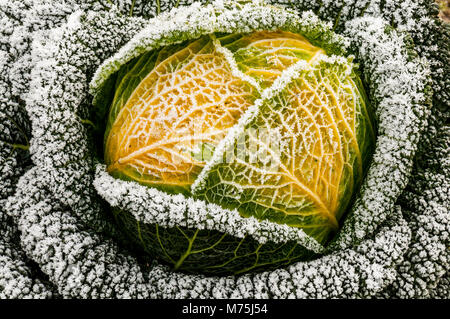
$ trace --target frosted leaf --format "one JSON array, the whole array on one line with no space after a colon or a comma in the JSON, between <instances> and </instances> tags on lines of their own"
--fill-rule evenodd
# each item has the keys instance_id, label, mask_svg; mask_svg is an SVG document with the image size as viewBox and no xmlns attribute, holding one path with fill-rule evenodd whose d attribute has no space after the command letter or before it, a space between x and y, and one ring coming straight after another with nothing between
<instances>
[{"instance_id":1,"label":"frosted leaf","mask_svg":"<svg viewBox=\"0 0 450 319\"><path fill-rule=\"evenodd\" d=\"M299 34L289 32L277 31L273 32L265 31L261 31L248 34L234 34L228 35L218 38L222 45L233 53L235 59L240 70L246 74L253 77L261 83L263 88L269 87L277 77L279 77L285 69L301 60L310 61L324 53L324 50L312 45L306 38Z\"/></svg>"},{"instance_id":2,"label":"frosted leaf","mask_svg":"<svg viewBox=\"0 0 450 319\"><path fill-rule=\"evenodd\" d=\"M348 204L354 189L358 187L363 175L363 156L366 162L374 138L374 134L361 90L356 83L360 80L352 73L350 64L337 60L318 58L317 62L299 72L281 91L262 101L259 111L249 123L233 136L229 135L200 176L201 181L193 185L193 191L196 196L209 201L231 207L237 207L242 215L272 220L292 226L302 228L310 235L322 242L326 240L331 229L336 231L339 219ZM252 152L256 152L256 156L251 157Z\"/></svg>"},{"instance_id":3,"label":"frosted leaf","mask_svg":"<svg viewBox=\"0 0 450 319\"><path fill-rule=\"evenodd\" d=\"M228 128L235 124L240 116L259 95L255 88L232 74L231 68L222 54L218 53L211 38L206 36L189 44L165 48L159 51L143 55L120 83L110 113L108 125L106 132L105 159L109 170L113 175L126 177L144 184L174 188L188 188L203 167L205 161L216 145L224 136ZM137 86L131 82L141 81Z\"/></svg>"}]
</instances>

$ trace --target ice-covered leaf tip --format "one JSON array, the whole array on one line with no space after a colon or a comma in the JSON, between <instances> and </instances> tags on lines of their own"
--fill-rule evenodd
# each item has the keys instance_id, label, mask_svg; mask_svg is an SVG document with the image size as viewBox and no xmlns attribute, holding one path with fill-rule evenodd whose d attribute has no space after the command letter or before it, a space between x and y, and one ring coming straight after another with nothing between
<instances>
[{"instance_id":1,"label":"ice-covered leaf tip","mask_svg":"<svg viewBox=\"0 0 450 319\"><path fill-rule=\"evenodd\" d=\"M347 207L362 178L369 159L375 136L368 105L364 90L350 58L327 55L325 50L310 43L306 37L294 32L274 30L243 33L210 33L194 39L148 51L124 64L116 74L111 86L113 91L104 139L106 169L115 177L133 181L171 193L181 192L230 209L237 209L242 216L250 216L304 229L306 233L324 243L331 231L338 229L338 221Z\"/></svg>"}]
</instances>

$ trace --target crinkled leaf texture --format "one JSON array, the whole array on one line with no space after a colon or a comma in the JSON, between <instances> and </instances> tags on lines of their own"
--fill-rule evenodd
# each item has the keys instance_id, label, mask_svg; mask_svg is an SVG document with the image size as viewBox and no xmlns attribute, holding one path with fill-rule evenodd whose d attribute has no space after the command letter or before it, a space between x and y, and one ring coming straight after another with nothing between
<instances>
[{"instance_id":1,"label":"crinkled leaf texture","mask_svg":"<svg viewBox=\"0 0 450 319\"><path fill-rule=\"evenodd\" d=\"M305 37L327 49L328 54L344 52L345 38L338 36L311 14L298 15L273 7L248 5L242 9L231 5L225 10L216 5L173 12L155 22L162 27L156 31L151 23L114 56L103 63L94 75L91 88L100 115L110 108L105 135L105 159L108 170L113 176L172 192L182 189L189 195L189 185L196 200L138 188L127 183L112 183L99 175L94 184L101 195L114 207L115 217L137 245L180 270L213 274L240 273L251 270L266 270L299 260L305 260L324 249L319 245L326 242L362 179L363 163L367 163L374 136L360 82L349 59L326 55L325 51L309 43ZM246 134L252 145L269 154L261 161L228 156ZM207 141L211 153L206 160L193 151ZM278 136L283 149L279 158L267 137ZM224 34L232 24L236 30L248 30L246 34ZM180 31L178 23L185 20L188 15L191 24ZM139 195L144 206L136 209L132 204ZM225 211L218 206L232 210L237 209L242 217L256 217L260 220L242 218L234 211ZM264 16L269 23L251 19ZM203 199L218 205L207 205L199 199ZM218 166L218 159L229 157ZM148 218L132 218L139 214ZM260 32L259 29L278 30ZM202 123L199 128L191 123ZM243 197L242 203L235 195Z\"/></svg>"},{"instance_id":2,"label":"crinkled leaf texture","mask_svg":"<svg viewBox=\"0 0 450 319\"><path fill-rule=\"evenodd\" d=\"M17 229L15 240L23 249L24 254L18 254L12 267L22 267L30 258L42 273L33 273L2 271L2 280L8 284L8 289L2 287L5 297L36 297L35 292L44 292L39 296L49 296L53 286L62 297L134 297L138 298L257 297L273 298L300 297L449 297L448 273L449 267L449 156L450 140L448 123L449 89L448 77L449 59L449 30L434 17L437 13L428 1L322 1L321 5L308 1L278 1L298 10L312 9L323 19L333 22L337 30L352 39L351 47L362 67L369 98L376 109L379 132L374 158L360 195L330 252L321 258L258 274L222 277L211 277L174 273L165 267L152 265L149 270L133 256L132 248L120 243L93 185L95 148L91 138L95 130L87 120L90 100L86 90L94 70L148 23L144 18L127 17L131 11L145 18L191 1L161 1L158 6L132 1L119 2L113 10L107 1L69 1L63 6L47 1L35 1L24 8L14 1L0 8L7 27L1 29L1 43L14 43L12 51L25 59L3 64L13 85L0 87L13 87L31 121L30 152L33 164L19 180L14 194L5 201L4 211L14 218L5 223ZM12 186L1 189L2 199L13 193L16 178L24 172L25 161L8 167L2 152L2 170L9 173L0 177L1 182ZM423 92L427 82L415 52L430 65L433 90L433 106L430 113ZM73 15L59 29L67 14L79 9L85 12ZM33 34L26 31L16 22L26 20ZM35 41L32 47L19 42L32 37ZM31 76L20 70L34 66ZM0 108L8 108L13 99L2 103ZM37 282L36 288L21 290L24 284L30 287ZM17 119L20 111L15 108L11 114ZM11 138L14 133L6 130L5 138ZM50 282L42 284L43 273ZM404 44L405 38L409 40L407 53ZM16 139L13 144L23 144L24 140ZM10 253L1 250L2 259ZM17 244L10 251L20 251ZM399 31L390 28L383 18Z\"/></svg>"}]
</instances>

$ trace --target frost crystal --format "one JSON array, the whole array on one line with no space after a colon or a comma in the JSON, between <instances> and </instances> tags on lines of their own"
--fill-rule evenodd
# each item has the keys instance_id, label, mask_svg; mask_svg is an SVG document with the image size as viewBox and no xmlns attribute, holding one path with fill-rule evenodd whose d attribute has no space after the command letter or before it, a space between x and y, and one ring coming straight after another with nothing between
<instances>
[{"instance_id":1,"label":"frost crystal","mask_svg":"<svg viewBox=\"0 0 450 319\"><path fill-rule=\"evenodd\" d=\"M346 0L330 1L266 1L289 8L267 7L260 3L235 5L227 1L219 1L203 6L188 0L161 0L157 2L122 0L113 5L108 0L28 1L11 1L0 5L0 296L10 298L40 297L111 298L275 298L339 298L346 297L449 298L450 166L449 91L449 29L436 19L437 11L432 2L419 0L393 1ZM376 149L369 172L342 230L328 252L319 258L271 271L227 277L180 274L154 263L149 270L127 249L126 243L118 245L121 237L96 190L102 190L112 205L124 189L104 176L93 155L96 151L91 139L96 124L92 122L90 89L93 93L119 65L138 55L151 45L164 46L155 35L199 27L190 37L195 38L217 22L214 9L222 12L220 24L228 26L224 32L247 31L235 17L241 14L266 30L288 23L292 17L301 17L306 31L319 35L333 27L341 36L324 41L335 44L331 50L347 47L360 65L370 100L376 108L378 132ZM260 227L249 222L236 232L263 232ZM162 21L175 14L183 17L170 27ZM179 205L173 209L172 217L182 216L183 212ZM329 21L317 29L307 29L320 20ZM122 61L115 65L111 56L123 53ZM138 205L141 196L119 205ZM164 204L155 192L155 208ZM199 21L192 23L190 15L195 13ZM144 191L140 188L133 191L143 196ZM102 64L103 71L92 74ZM282 236L295 236L287 231ZM312 9L313 13L297 13ZM163 223L177 222L169 218Z\"/></svg>"}]
</instances>

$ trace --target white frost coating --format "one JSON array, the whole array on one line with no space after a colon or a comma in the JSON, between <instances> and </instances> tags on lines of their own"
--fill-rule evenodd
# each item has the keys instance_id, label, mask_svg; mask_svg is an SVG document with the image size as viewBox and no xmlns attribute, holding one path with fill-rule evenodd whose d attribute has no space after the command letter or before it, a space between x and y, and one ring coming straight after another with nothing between
<instances>
[{"instance_id":1,"label":"white frost coating","mask_svg":"<svg viewBox=\"0 0 450 319\"><path fill-rule=\"evenodd\" d=\"M157 224L163 227L172 227L179 226L197 229L217 230L241 238L249 235L262 245L269 241L276 243L285 243L291 241L295 241L310 250L319 253L323 251L323 247L315 240L306 235L303 230L267 221L259 221L253 217L241 217L237 211L224 209L217 205L179 195L171 195L153 188L146 187L134 182L122 181L114 178L106 172L106 166L102 164L97 164L94 185L99 194L113 207L117 207L131 213L135 218L141 222L149 224Z\"/></svg>"},{"instance_id":2,"label":"white frost coating","mask_svg":"<svg viewBox=\"0 0 450 319\"><path fill-rule=\"evenodd\" d=\"M385 227L381 229L374 240L368 240L358 247L333 253L316 260L305 262L300 262L283 269L253 275L249 274L238 277L229 277L211 278L200 276L187 276L182 274L169 272L165 267L158 266L153 268L150 274L151 278L159 278L153 282L157 294L166 298L280 298L356 298L375 294L381 287L391 283L394 279L395 271L389 266L402 260L402 253L409 243L410 233L405 221L400 218L400 210L397 210L391 227Z\"/></svg>"},{"instance_id":3,"label":"white frost coating","mask_svg":"<svg viewBox=\"0 0 450 319\"><path fill-rule=\"evenodd\" d=\"M193 194L197 194L203 190L208 175L211 171L223 158L224 153L230 148L241 135L245 128L258 114L264 102L271 99L285 89L287 85L300 76L300 72L316 69L322 62L333 64L340 64L346 66L346 74L350 74L354 66L350 61L353 59L353 55L347 58L335 55L327 56L319 53L308 62L301 60L290 66L286 69L282 71L281 75L276 78L271 86L265 89L261 93L261 98L256 100L252 106L248 108L235 125L229 129L224 139L217 145L211 158L206 164L191 186L191 190Z\"/></svg>"},{"instance_id":4,"label":"white frost coating","mask_svg":"<svg viewBox=\"0 0 450 319\"><path fill-rule=\"evenodd\" d=\"M378 135L376 149L366 177L363 182L358 198L350 214L351 218L347 219L337 240L336 246L342 247L348 247L375 230L380 223L385 220L392 210L396 199L402 192L412 168L412 162L410 158L415 154L419 137L426 124L426 119L429 113L426 103L428 97L425 93L425 89L429 82L430 71L426 60L417 58L410 61L404 44L405 40L403 35L395 32L386 33L387 23L379 18L365 17L352 20L347 23L344 33L352 39L352 45L359 53L359 58L365 63L363 73L372 75L368 82L371 95L375 105L375 111L378 127Z\"/></svg>"},{"instance_id":5,"label":"white frost coating","mask_svg":"<svg viewBox=\"0 0 450 319\"><path fill-rule=\"evenodd\" d=\"M241 79L243 81L248 83L252 86L256 88L260 93L261 89L261 88L258 82L252 77L245 74L241 71L239 70L236 62L231 51L225 47L221 45L219 39L218 41L212 33L211 35L210 35L213 40L213 43L215 48L218 53L222 54L226 61L227 61L229 68L230 66L231 74L234 76Z\"/></svg>"},{"instance_id":6,"label":"white frost coating","mask_svg":"<svg viewBox=\"0 0 450 319\"><path fill-rule=\"evenodd\" d=\"M434 108L428 131L422 136L423 144L408 190L401 197L402 210L397 212L408 217L407 221L395 221L373 231L373 236L366 236L360 245L334 253L311 262L299 263L285 269L254 275L223 277L190 276L171 272L163 267L153 267L150 273L145 273L135 260L106 237L90 230L63 200L70 196L69 188L78 193L80 200L90 203L88 188L86 163L60 168L78 152L81 157L88 156L80 145L84 128L62 121L65 115L80 109L73 99L73 94L80 100L86 97L87 79L74 76L73 69L48 64L49 73L34 74L42 79L38 87L46 101L36 100L26 107L32 109L31 120L34 124L32 145L40 156L33 166L19 181L16 194L7 201L5 208L8 214L15 216L15 224L20 226L21 245L29 258L34 260L64 298L187 298L291 298L377 298L426 298L434 295L438 285L440 297L448 298L450 291L448 278L450 221L449 212L449 170L450 130L444 124L449 115ZM307 0L276 0L299 10L317 10L321 18L333 21L339 15L338 28L342 28L345 22L366 12L397 24L411 32L420 55L430 60L433 70L435 97L445 105L449 106L448 83L444 81L448 70L448 52L444 52L447 33L439 33L438 24L422 0L391 1L367 0L328 0L320 2ZM379 76L382 87L407 91L391 97L388 106L377 111L386 124L390 118L399 128L391 138L381 135L385 148L381 149L376 160L380 163L385 160L387 165L366 184L367 190L373 192L378 179L387 190L395 188L388 202L394 201L395 194L406 186L407 167L412 160L412 151L406 147L417 143L418 131L409 136L400 130L405 126L421 128L424 121L416 122L416 117L425 118L421 104L417 103L413 109L417 114L404 113L405 100L419 92L417 87L409 87L390 74L396 74L397 66L391 63ZM118 14L107 20L103 11L81 27L86 33L67 34L54 46L55 56L70 56L68 60L58 59L61 65L72 63L81 68L95 69L105 56L110 56L121 44L110 39L126 38L130 31L123 27L125 22ZM2 20L7 36L0 44L2 51L6 42L15 47L10 51L29 54L28 42L34 37L36 26L46 28L58 25L63 13L55 15L55 9L60 5L49 0L34 0L27 9L21 1L10 0L7 5L9 19ZM11 70L10 78L15 87L28 86L30 63L22 72L17 72L24 61L7 63ZM10 268L4 268L4 278L8 284L7 297L20 295L33 296L20 281L14 281ZM80 7L87 11L98 11L110 6L106 2L88 7L85 1L67 1L67 6ZM373 41L377 34L369 34L370 50L380 48L385 59L393 44L383 45L384 37L378 43ZM352 44L356 53L367 35L365 26L353 31L363 36ZM382 212L384 202L374 193L366 199L378 207L378 213ZM373 219L371 213L360 219L369 225L378 224L381 214ZM357 54L357 58L366 67L379 62ZM166 11L174 5L172 0L159 0L161 10ZM117 2L124 16L128 15L129 4L126 0ZM97 218L94 208L84 213L92 219ZM369 82L377 78L369 72L362 72ZM382 178L391 174L395 183L386 183ZM136 0L135 12L147 7ZM30 24L30 28L14 25L20 21ZM59 91L59 82L72 91ZM0 135L14 135L1 127ZM80 269L67 277L65 270ZM11 173L11 169L2 167L1 172ZM413 65L404 72L414 73ZM393 214L387 212L385 216L389 221ZM180 4L192 3L188 0L180 0ZM0 174L1 181L9 176ZM150 6L151 13L159 11ZM396 36L395 31L387 40ZM83 86L75 86L78 80ZM369 25L373 20L365 19Z\"/></svg>"},{"instance_id":7,"label":"white frost coating","mask_svg":"<svg viewBox=\"0 0 450 319\"><path fill-rule=\"evenodd\" d=\"M149 20L148 26L118 51L116 55L104 61L96 71L90 83L90 93L94 96L109 76L119 70L120 66L143 53L166 45L178 43L188 39L194 39L203 34L218 32L230 33L237 32L247 32L259 30L272 30L279 29L294 30L294 28L307 31L316 28L321 29L322 33L328 35L327 43L338 47L343 51L348 44L348 40L341 36L331 32L331 25L323 23L311 12L304 12L300 17L296 11L284 10L274 6L268 6L261 3L247 3L241 6L233 7L232 3L227 0L226 4L233 9L224 9L224 1L214 1L213 3L205 6L195 3L190 6L176 9Z\"/></svg>"},{"instance_id":8,"label":"white frost coating","mask_svg":"<svg viewBox=\"0 0 450 319\"><path fill-rule=\"evenodd\" d=\"M191 190L193 194L197 193L204 187L206 178L213 167L222 160L224 152L234 143L245 127L248 124L258 115L260 108L265 100L269 99L281 91L295 78L299 76L299 71L307 68L308 64L305 60L301 60L284 70L280 76L276 78L271 86L263 90L260 99L255 100L254 104L248 108L235 125L229 129L224 139L220 141L218 145L217 145L211 158L206 164L191 186Z\"/></svg>"}]
</instances>

